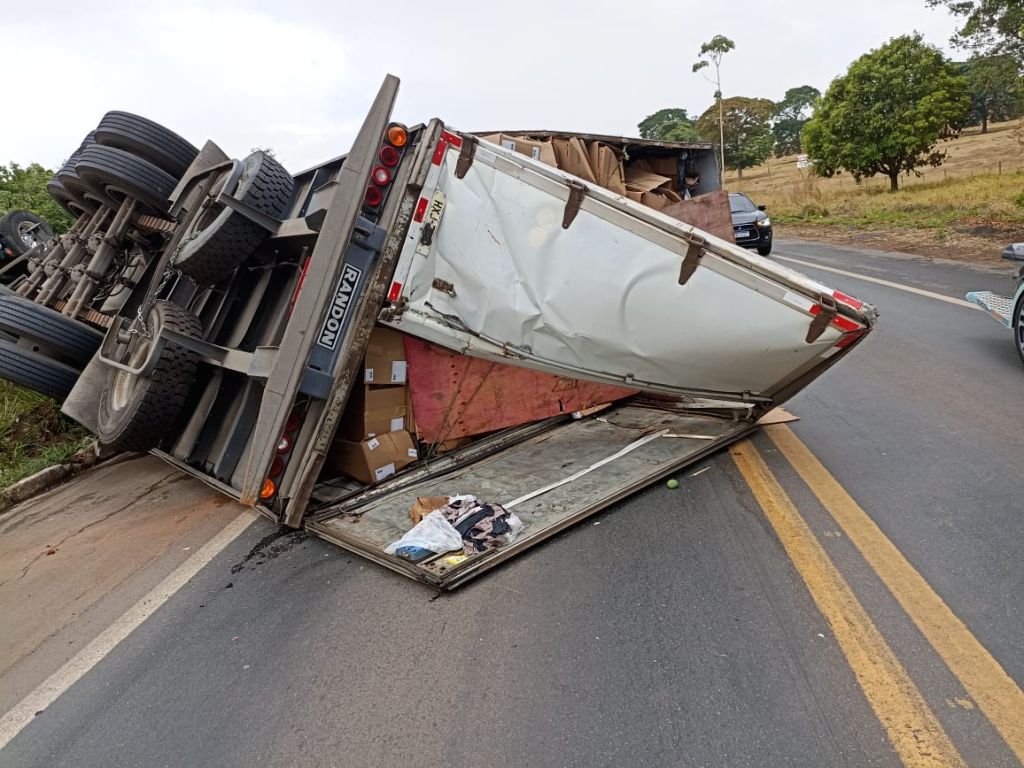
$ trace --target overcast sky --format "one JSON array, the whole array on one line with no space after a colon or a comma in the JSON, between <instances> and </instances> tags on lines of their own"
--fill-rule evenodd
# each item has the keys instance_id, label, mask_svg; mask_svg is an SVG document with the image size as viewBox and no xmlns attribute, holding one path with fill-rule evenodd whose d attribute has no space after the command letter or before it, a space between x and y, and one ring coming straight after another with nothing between
<instances>
[{"instance_id":1,"label":"overcast sky","mask_svg":"<svg viewBox=\"0 0 1024 768\"><path fill-rule=\"evenodd\" d=\"M621 0L484 2L446 1L253 0L148 2L40 0L24 6L32 12L4 15L3 38L6 102L0 122L0 161L58 166L109 108L131 111L159 121L198 145L210 138L236 157L256 146L269 146L293 173L346 151L381 80L388 71L403 79L395 118L412 124L436 116L460 129L543 128L635 135L639 120L662 107L682 106L696 116L712 103L714 87L690 69L702 42L720 33L734 40L737 48L723 61L723 94L780 99L787 88L809 83L822 90L858 56L895 36L916 30L946 51L956 22L942 10L926 9L924 0L759 0Z\"/></svg>"}]
</instances>

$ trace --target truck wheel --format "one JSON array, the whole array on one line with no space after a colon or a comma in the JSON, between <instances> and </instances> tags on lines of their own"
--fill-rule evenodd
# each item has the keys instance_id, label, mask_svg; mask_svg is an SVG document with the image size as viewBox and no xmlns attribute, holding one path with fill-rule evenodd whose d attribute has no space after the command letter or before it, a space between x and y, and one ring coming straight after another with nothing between
<instances>
[{"instance_id":1,"label":"truck wheel","mask_svg":"<svg viewBox=\"0 0 1024 768\"><path fill-rule=\"evenodd\" d=\"M72 389L79 375L79 370L41 355L15 343L0 338L0 377L58 400L62 401Z\"/></svg>"},{"instance_id":2,"label":"truck wheel","mask_svg":"<svg viewBox=\"0 0 1024 768\"><path fill-rule=\"evenodd\" d=\"M38 243L44 243L54 236L53 230L48 223L38 216L26 210L14 210L0 218L0 245L6 253L7 249L16 257L22 255L27 252Z\"/></svg>"},{"instance_id":3,"label":"truck wheel","mask_svg":"<svg viewBox=\"0 0 1024 768\"><path fill-rule=\"evenodd\" d=\"M1016 344L1016 350L1021 361L1024 365L1024 293L1022 293L1015 306L1011 320L1011 322Z\"/></svg>"},{"instance_id":4,"label":"truck wheel","mask_svg":"<svg viewBox=\"0 0 1024 768\"><path fill-rule=\"evenodd\" d=\"M101 443L116 450L145 452L156 446L179 417L195 378L198 358L196 354L173 342L166 342L154 367L149 376L138 376L114 369L110 371L107 386L100 397L97 432ZM189 312L169 302L156 301L147 316L146 329L154 339L161 328L166 327L181 333L199 337L202 331L199 320ZM141 365L148 355L151 343L140 335L129 355L128 363L133 366Z\"/></svg>"},{"instance_id":5,"label":"truck wheel","mask_svg":"<svg viewBox=\"0 0 1024 768\"><path fill-rule=\"evenodd\" d=\"M89 190L101 200L116 208L127 197L135 198L140 204L159 216L165 214L169 206L169 198L176 185L174 178L156 166L125 151L111 147L94 144L84 150L75 165L75 171Z\"/></svg>"},{"instance_id":6,"label":"truck wheel","mask_svg":"<svg viewBox=\"0 0 1024 768\"><path fill-rule=\"evenodd\" d=\"M213 285L227 277L252 254L270 233L254 222L228 207L218 208L211 206L208 210L198 215L182 238L181 245L172 260L172 265L202 285ZM226 190L235 197L262 212L276 218L285 214L293 194L294 179L271 155L258 151L249 155L242 163L241 173L234 190Z\"/></svg>"},{"instance_id":7,"label":"truck wheel","mask_svg":"<svg viewBox=\"0 0 1024 768\"><path fill-rule=\"evenodd\" d=\"M180 136L159 124L140 116L120 111L110 111L103 116L95 131L95 143L127 151L147 161L176 178L180 178L198 154L198 149Z\"/></svg>"},{"instance_id":8,"label":"truck wheel","mask_svg":"<svg viewBox=\"0 0 1024 768\"><path fill-rule=\"evenodd\" d=\"M89 361L102 342L104 334L97 330L53 310L17 296L0 295L0 329L23 340L33 342L33 351L81 368Z\"/></svg>"},{"instance_id":9,"label":"truck wheel","mask_svg":"<svg viewBox=\"0 0 1024 768\"><path fill-rule=\"evenodd\" d=\"M56 175L47 183L46 189L52 198L67 212L75 218L77 218L84 213L90 213L94 212L93 206L83 199L79 199L68 192Z\"/></svg>"}]
</instances>

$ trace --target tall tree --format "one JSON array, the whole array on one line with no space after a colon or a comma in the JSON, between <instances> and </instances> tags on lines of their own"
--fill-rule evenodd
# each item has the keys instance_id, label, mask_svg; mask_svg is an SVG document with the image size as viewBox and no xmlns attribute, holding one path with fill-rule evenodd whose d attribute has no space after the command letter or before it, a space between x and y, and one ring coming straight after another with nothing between
<instances>
[{"instance_id":1,"label":"tall tree","mask_svg":"<svg viewBox=\"0 0 1024 768\"><path fill-rule=\"evenodd\" d=\"M1007 54L991 56L975 56L960 66L967 79L971 103L970 107L969 124L981 124L982 134L987 133L989 121L1006 120L1020 117L1024 111L1024 89L1018 64L1013 57Z\"/></svg>"},{"instance_id":2,"label":"tall tree","mask_svg":"<svg viewBox=\"0 0 1024 768\"><path fill-rule=\"evenodd\" d=\"M645 118L637 125L641 137L647 139L660 139L668 141L688 142L695 141L699 138L694 125L694 121L689 117L685 109L675 108L665 108Z\"/></svg>"},{"instance_id":3,"label":"tall tree","mask_svg":"<svg viewBox=\"0 0 1024 768\"><path fill-rule=\"evenodd\" d=\"M24 168L12 162L9 166L0 166L0 214L13 209L26 209L45 219L58 234L67 230L73 222L71 218L54 200L46 190L46 185L55 173L36 163Z\"/></svg>"},{"instance_id":4,"label":"tall tree","mask_svg":"<svg viewBox=\"0 0 1024 768\"><path fill-rule=\"evenodd\" d=\"M967 82L935 47L925 44L920 35L896 37L880 48L862 56L850 65L846 74L833 81L804 130L804 146L815 162L816 173L829 177L840 169L846 169L858 180L881 173L890 178L890 191L897 191L900 173L916 172L917 167L941 165L946 152L934 150L939 141L955 137L969 110Z\"/></svg>"},{"instance_id":5,"label":"tall tree","mask_svg":"<svg viewBox=\"0 0 1024 768\"><path fill-rule=\"evenodd\" d=\"M759 164L770 156L774 143L771 127L776 108L775 104L768 99L739 97L731 97L706 110L697 121L697 131L705 138L712 140L719 134L724 152L724 167L737 169L741 179L743 169Z\"/></svg>"},{"instance_id":6,"label":"tall tree","mask_svg":"<svg viewBox=\"0 0 1024 768\"><path fill-rule=\"evenodd\" d=\"M777 115L772 129L775 140L775 151L777 155L796 154L801 150L801 135L803 127L810 117L815 104L821 97L820 91L812 86L805 85L787 90L782 100L776 104Z\"/></svg>"},{"instance_id":7,"label":"tall tree","mask_svg":"<svg viewBox=\"0 0 1024 768\"><path fill-rule=\"evenodd\" d=\"M926 0L928 7L945 7L953 14L962 18L963 23L951 40L954 45L985 54L1009 53L1019 61L1024 61L1024 3L1019 0Z\"/></svg>"},{"instance_id":8,"label":"tall tree","mask_svg":"<svg viewBox=\"0 0 1024 768\"><path fill-rule=\"evenodd\" d=\"M722 35L716 35L710 40L702 44L698 57L698 61L693 64L692 71L696 73L710 66L714 66L715 74L714 80L708 79L715 84L716 90L714 95L719 109L719 132L720 150L722 167L725 168L725 160L724 117L722 103L722 93L720 71L721 62L724 55L735 48L734 42Z\"/></svg>"}]
</instances>

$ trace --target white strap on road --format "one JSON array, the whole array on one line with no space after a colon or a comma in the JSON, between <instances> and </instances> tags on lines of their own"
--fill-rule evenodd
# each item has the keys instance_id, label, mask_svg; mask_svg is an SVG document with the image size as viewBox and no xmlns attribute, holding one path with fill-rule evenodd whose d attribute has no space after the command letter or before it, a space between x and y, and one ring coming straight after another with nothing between
<instances>
[{"instance_id":1,"label":"white strap on road","mask_svg":"<svg viewBox=\"0 0 1024 768\"><path fill-rule=\"evenodd\" d=\"M524 495L503 506L508 509L574 481L583 476L603 466L624 456L642 446L659 438L669 436L670 430L666 428L645 436L631 443L616 453L601 460L586 468L581 470L570 476Z\"/></svg>"}]
</instances>

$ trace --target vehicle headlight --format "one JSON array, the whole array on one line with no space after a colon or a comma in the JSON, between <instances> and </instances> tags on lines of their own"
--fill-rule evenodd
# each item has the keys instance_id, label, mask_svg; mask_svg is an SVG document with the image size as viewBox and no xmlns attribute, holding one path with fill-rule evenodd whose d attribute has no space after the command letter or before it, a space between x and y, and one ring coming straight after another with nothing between
<instances>
[{"instance_id":1,"label":"vehicle headlight","mask_svg":"<svg viewBox=\"0 0 1024 768\"><path fill-rule=\"evenodd\" d=\"M755 222L756 226L763 228L771 226L770 218L766 218Z\"/></svg>"}]
</instances>

